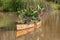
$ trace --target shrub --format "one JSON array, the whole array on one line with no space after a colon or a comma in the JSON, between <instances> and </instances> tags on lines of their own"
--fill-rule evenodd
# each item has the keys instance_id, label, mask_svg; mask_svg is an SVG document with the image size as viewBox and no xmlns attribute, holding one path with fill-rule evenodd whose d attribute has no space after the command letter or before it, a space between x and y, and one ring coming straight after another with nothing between
<instances>
[{"instance_id":1,"label":"shrub","mask_svg":"<svg viewBox=\"0 0 60 40\"><path fill-rule=\"evenodd\" d=\"M37 5L35 9L34 6L29 5L32 7L27 6L29 7L28 8L20 10L21 11L17 11L19 18L19 22L17 23L21 23L26 24L37 22L41 20L40 19L39 16L41 12L42 11L39 11L43 9L44 11L44 7L42 5ZM39 6L39 8L37 7Z\"/></svg>"},{"instance_id":2,"label":"shrub","mask_svg":"<svg viewBox=\"0 0 60 40\"><path fill-rule=\"evenodd\" d=\"M2 6L2 1L0 0L0 6Z\"/></svg>"},{"instance_id":3,"label":"shrub","mask_svg":"<svg viewBox=\"0 0 60 40\"><path fill-rule=\"evenodd\" d=\"M16 11L16 4L15 0L2 0L3 2L3 7L4 11Z\"/></svg>"}]
</instances>

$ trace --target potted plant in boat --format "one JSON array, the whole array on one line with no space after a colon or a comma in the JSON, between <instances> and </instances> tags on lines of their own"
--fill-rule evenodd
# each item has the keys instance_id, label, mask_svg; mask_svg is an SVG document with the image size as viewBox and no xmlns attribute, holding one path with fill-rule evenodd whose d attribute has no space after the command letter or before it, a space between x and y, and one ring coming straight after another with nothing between
<instances>
[{"instance_id":1,"label":"potted plant in boat","mask_svg":"<svg viewBox=\"0 0 60 40\"><path fill-rule=\"evenodd\" d=\"M32 31L33 31L41 26L41 23L39 15L40 16L43 16L42 10L44 10L44 7L40 8L42 7L39 5L35 8L34 7L30 5L28 8L20 10L21 11L17 11L18 17L19 17L17 23L16 27L17 25L17 31L18 29L17 33L17 37L28 33ZM40 14L41 14L42 15L40 15ZM20 31L19 32L19 30L20 30Z\"/></svg>"}]
</instances>

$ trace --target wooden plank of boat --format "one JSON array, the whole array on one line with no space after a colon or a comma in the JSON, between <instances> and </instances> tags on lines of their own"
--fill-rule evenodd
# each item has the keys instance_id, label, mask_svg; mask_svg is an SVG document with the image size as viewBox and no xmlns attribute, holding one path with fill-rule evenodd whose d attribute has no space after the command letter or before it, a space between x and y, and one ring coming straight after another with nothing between
<instances>
[{"instance_id":1,"label":"wooden plank of boat","mask_svg":"<svg viewBox=\"0 0 60 40\"><path fill-rule=\"evenodd\" d=\"M37 25L32 24L26 25L28 24L23 24L17 25L19 24L16 25L17 27L16 37L19 37L26 34L31 32L40 27L41 27L41 21L37 23Z\"/></svg>"}]
</instances>

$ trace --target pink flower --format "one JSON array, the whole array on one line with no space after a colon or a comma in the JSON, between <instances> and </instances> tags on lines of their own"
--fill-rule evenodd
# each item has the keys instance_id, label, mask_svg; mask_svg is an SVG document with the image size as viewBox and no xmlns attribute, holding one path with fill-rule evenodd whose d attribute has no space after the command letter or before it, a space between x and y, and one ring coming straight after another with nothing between
<instances>
[{"instance_id":1,"label":"pink flower","mask_svg":"<svg viewBox=\"0 0 60 40\"><path fill-rule=\"evenodd\" d=\"M43 11L42 13L41 11L40 17L43 17L44 15Z\"/></svg>"}]
</instances>

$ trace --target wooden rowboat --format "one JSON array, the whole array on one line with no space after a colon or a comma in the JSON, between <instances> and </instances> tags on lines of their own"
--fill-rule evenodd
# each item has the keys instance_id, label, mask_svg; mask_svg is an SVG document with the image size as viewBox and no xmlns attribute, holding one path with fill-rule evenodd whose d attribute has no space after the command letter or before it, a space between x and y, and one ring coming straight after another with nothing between
<instances>
[{"instance_id":1,"label":"wooden rowboat","mask_svg":"<svg viewBox=\"0 0 60 40\"><path fill-rule=\"evenodd\" d=\"M17 27L16 38L26 34L31 32L35 30L40 27L41 27L41 23L42 25L41 21L35 24L17 24L16 27Z\"/></svg>"}]
</instances>

